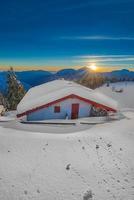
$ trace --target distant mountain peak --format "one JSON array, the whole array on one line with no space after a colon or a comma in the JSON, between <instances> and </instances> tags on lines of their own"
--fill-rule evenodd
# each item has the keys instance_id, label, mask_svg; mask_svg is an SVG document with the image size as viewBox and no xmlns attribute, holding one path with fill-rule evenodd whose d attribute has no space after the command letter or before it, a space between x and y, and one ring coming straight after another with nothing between
<instances>
[{"instance_id":1,"label":"distant mountain peak","mask_svg":"<svg viewBox=\"0 0 134 200\"><path fill-rule=\"evenodd\" d=\"M131 72L127 69L122 69L121 71L127 72Z\"/></svg>"}]
</instances>

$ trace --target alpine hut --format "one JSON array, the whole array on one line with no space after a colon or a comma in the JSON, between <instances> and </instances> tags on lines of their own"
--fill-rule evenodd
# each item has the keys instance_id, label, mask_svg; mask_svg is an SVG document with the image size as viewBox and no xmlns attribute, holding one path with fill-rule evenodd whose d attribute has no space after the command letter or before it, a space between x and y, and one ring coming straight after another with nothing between
<instances>
[{"instance_id":1,"label":"alpine hut","mask_svg":"<svg viewBox=\"0 0 134 200\"><path fill-rule=\"evenodd\" d=\"M74 119L88 117L92 116L105 115L109 112L113 112L113 113L117 112L117 102L110 98L104 95L93 90L73 82L64 80L55 80L50 82L31 88L24 97L18 105L17 110L17 117L20 118L24 118L28 121L35 121L57 119Z\"/></svg>"}]
</instances>

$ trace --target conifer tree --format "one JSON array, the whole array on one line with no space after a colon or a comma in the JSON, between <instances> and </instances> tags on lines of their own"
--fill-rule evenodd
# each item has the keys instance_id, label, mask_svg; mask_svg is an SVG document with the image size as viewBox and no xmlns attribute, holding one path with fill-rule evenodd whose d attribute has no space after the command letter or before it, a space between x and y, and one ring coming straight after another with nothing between
<instances>
[{"instance_id":1,"label":"conifer tree","mask_svg":"<svg viewBox=\"0 0 134 200\"><path fill-rule=\"evenodd\" d=\"M82 85L83 85L92 89L94 89L103 85L106 81L104 77L98 74L88 74L84 75L80 80L76 81L81 84Z\"/></svg>"},{"instance_id":2,"label":"conifer tree","mask_svg":"<svg viewBox=\"0 0 134 200\"><path fill-rule=\"evenodd\" d=\"M11 67L9 71L8 70L7 79L7 87L8 87L7 91L7 95L8 109L10 110L14 110L16 109L18 104L23 97L25 93L24 87L22 85L20 81L18 81L15 73L12 67Z\"/></svg>"},{"instance_id":3,"label":"conifer tree","mask_svg":"<svg viewBox=\"0 0 134 200\"><path fill-rule=\"evenodd\" d=\"M2 94L4 93L0 92L0 105L3 105L5 109L6 111L7 109L7 104L6 97Z\"/></svg>"}]
</instances>

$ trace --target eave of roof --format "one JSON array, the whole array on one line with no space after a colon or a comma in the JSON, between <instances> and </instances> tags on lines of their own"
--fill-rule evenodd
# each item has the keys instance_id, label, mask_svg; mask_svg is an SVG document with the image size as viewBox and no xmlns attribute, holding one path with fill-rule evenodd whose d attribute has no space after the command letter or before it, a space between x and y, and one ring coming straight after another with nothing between
<instances>
[{"instance_id":1,"label":"eave of roof","mask_svg":"<svg viewBox=\"0 0 134 200\"><path fill-rule=\"evenodd\" d=\"M52 105L60 102L65 100L69 98L76 98L92 105L96 107L98 107L104 109L108 111L115 112L117 112L117 110L110 107L96 102L82 97L74 94L71 94L69 95L56 100L52 101L48 103L34 108L18 114L17 115L18 118L29 114L36 111L41 109L46 108Z\"/></svg>"}]
</instances>

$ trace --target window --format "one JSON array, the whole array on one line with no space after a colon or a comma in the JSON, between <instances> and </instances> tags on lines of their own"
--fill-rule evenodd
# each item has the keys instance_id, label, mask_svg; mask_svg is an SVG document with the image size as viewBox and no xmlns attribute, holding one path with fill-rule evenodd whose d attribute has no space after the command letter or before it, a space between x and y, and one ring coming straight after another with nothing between
<instances>
[{"instance_id":1,"label":"window","mask_svg":"<svg viewBox=\"0 0 134 200\"><path fill-rule=\"evenodd\" d=\"M54 109L55 114L56 113L60 113L60 106L55 106Z\"/></svg>"}]
</instances>

